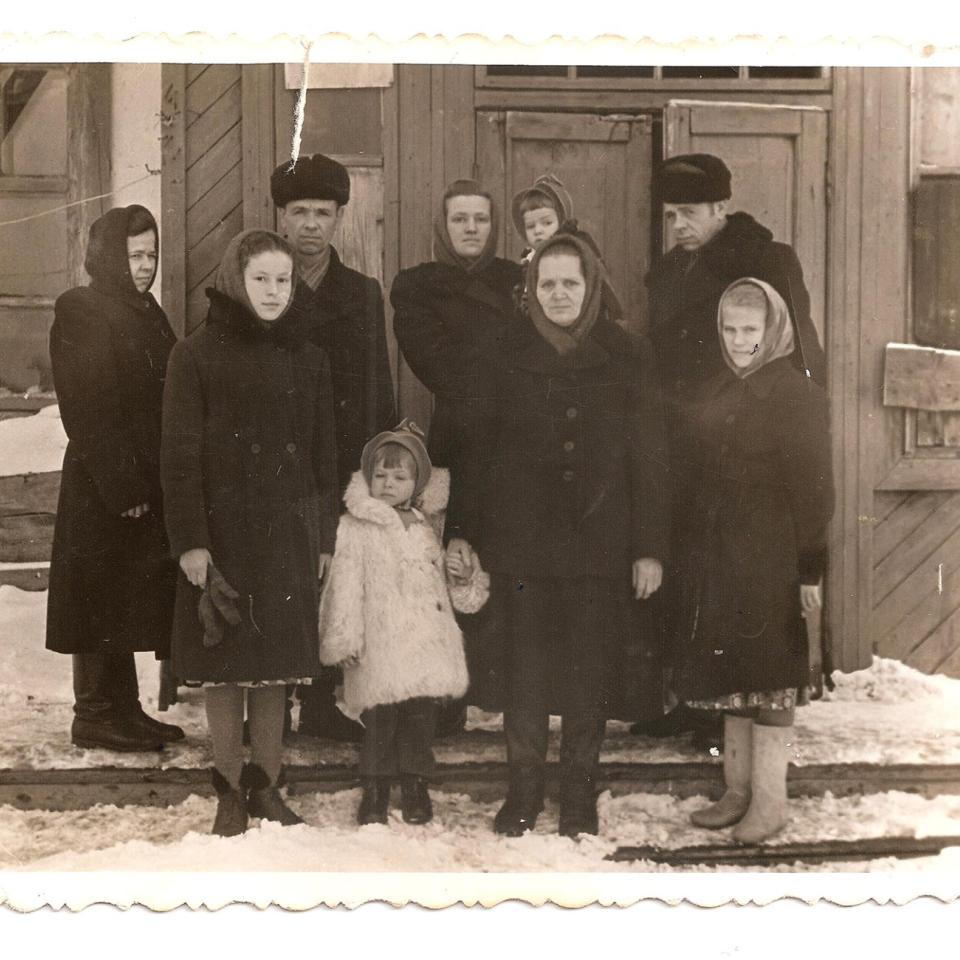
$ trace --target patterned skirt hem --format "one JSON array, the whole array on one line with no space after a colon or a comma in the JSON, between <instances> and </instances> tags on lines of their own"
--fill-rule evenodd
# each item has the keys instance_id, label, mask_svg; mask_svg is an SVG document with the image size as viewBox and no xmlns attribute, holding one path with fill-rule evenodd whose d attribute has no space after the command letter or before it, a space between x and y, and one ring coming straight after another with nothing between
<instances>
[{"instance_id":1,"label":"patterned skirt hem","mask_svg":"<svg viewBox=\"0 0 960 960\"><path fill-rule=\"evenodd\" d=\"M786 710L794 708L800 703L797 688L785 688L776 690L745 693L736 693L725 695L716 699L687 701L688 706L695 709L724 711L754 709L758 708L776 710Z\"/></svg>"},{"instance_id":2,"label":"patterned skirt hem","mask_svg":"<svg viewBox=\"0 0 960 960\"><path fill-rule=\"evenodd\" d=\"M256 680L230 681L207 681L185 680L179 681L185 686L191 688L202 688L228 686L237 686L247 688L254 688L285 685L308 685L312 683L312 678L290 678L288 679Z\"/></svg>"}]
</instances>

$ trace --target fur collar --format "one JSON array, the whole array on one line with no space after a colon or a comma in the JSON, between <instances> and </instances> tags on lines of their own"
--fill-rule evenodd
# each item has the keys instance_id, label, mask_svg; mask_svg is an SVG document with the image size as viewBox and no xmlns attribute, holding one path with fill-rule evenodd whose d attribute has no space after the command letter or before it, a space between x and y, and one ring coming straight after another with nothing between
<instances>
[{"instance_id":1,"label":"fur collar","mask_svg":"<svg viewBox=\"0 0 960 960\"><path fill-rule=\"evenodd\" d=\"M358 519L386 526L397 524L402 525L402 521L394 508L383 502L372 497L366 479L360 471L356 471L352 476L343 499L349 513ZM449 499L449 473L448 469L433 467L427 486L414 506L423 512L428 518L444 510Z\"/></svg>"}]
</instances>

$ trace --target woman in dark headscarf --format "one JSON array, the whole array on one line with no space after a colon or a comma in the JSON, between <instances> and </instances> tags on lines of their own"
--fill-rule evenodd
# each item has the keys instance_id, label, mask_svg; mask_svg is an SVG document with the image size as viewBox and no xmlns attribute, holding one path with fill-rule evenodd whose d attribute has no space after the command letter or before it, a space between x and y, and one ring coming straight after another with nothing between
<instances>
[{"instance_id":1,"label":"woman in dark headscarf","mask_svg":"<svg viewBox=\"0 0 960 960\"><path fill-rule=\"evenodd\" d=\"M68 290L57 301L50 339L51 361L63 424L69 439L64 461L52 559L46 642L48 649L73 655L75 702L72 738L75 745L125 751L158 750L164 742L183 737L181 728L149 718L141 709L133 651L154 651L162 658L168 649L174 597L175 567L169 559L163 523L159 468L162 393L168 357L176 339L163 312L149 291L157 269L158 231L154 217L141 205L113 209L92 224L85 262L91 285Z\"/></svg>"},{"instance_id":2,"label":"woman in dark headscarf","mask_svg":"<svg viewBox=\"0 0 960 960\"><path fill-rule=\"evenodd\" d=\"M483 378L487 363L503 345L514 313L513 291L523 275L519 264L495 256L499 234L499 211L491 195L476 180L455 180L446 190L434 222L433 239L434 260L400 272L392 285L391 299L394 309L394 329L401 351L414 374L433 394L434 406L427 445L433 465L450 469L453 496L465 477L464 444L477 430L478 411L490 388ZM460 707L447 707L441 716L441 735L462 726ZM474 626L465 620L461 625L468 637Z\"/></svg>"},{"instance_id":3,"label":"woman in dark headscarf","mask_svg":"<svg viewBox=\"0 0 960 960\"><path fill-rule=\"evenodd\" d=\"M470 645L471 701L490 710L503 709L510 773L509 794L494 823L497 832L514 836L532 828L542 808L549 714L562 714L560 833L571 836L598 832L595 783L605 719L659 715L662 698L659 641L650 599L660 587L669 520L663 423L657 384L646 345L629 337L603 310L603 270L591 245L578 235L557 234L539 247L527 271L530 323L518 324L487 377L491 399L472 442L464 477L448 510L449 553L462 553L464 541L475 548L492 581L489 615L477 643Z\"/></svg>"}]
</instances>

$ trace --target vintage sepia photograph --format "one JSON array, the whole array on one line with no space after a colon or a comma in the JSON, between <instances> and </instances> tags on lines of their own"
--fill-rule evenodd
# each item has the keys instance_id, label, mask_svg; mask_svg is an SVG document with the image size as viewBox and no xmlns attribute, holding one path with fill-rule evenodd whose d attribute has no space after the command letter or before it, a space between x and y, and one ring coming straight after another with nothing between
<instances>
[{"instance_id":1,"label":"vintage sepia photograph","mask_svg":"<svg viewBox=\"0 0 960 960\"><path fill-rule=\"evenodd\" d=\"M17 885L29 873L101 878L109 872L324 876L324 898L365 899L348 876L456 875L456 889L495 900L490 875L514 877L513 895L591 902L591 886L551 887L570 875L664 880L792 874L804 890L832 875L870 875L956 891L960 854L960 67L655 62L325 62L308 48L299 62L0 62L0 877Z\"/></svg>"}]
</instances>

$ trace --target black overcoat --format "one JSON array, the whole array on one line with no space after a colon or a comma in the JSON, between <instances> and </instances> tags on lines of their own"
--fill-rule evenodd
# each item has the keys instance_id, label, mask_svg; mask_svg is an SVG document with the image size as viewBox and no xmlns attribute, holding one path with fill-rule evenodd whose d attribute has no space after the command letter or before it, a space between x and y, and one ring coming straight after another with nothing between
<instances>
[{"instance_id":1,"label":"black overcoat","mask_svg":"<svg viewBox=\"0 0 960 960\"><path fill-rule=\"evenodd\" d=\"M433 463L449 469L454 490L463 476L464 443L476 432L480 406L489 393L484 366L504 345L514 315L513 290L523 274L519 265L496 257L487 268L474 275L446 263L430 262L399 272L390 291L394 312L394 329L401 351L412 371L434 396L434 407L427 446Z\"/></svg>"},{"instance_id":2,"label":"black overcoat","mask_svg":"<svg viewBox=\"0 0 960 960\"><path fill-rule=\"evenodd\" d=\"M291 679L318 675L318 555L333 551L338 508L334 417L328 360L322 350L307 341L304 320L294 309L267 331L245 308L213 289L206 324L175 347L170 362L163 412L162 476L171 549L175 557L192 548L209 548L216 567L240 594L241 625L227 628L222 644L205 649L198 614L199 591L181 574L178 582L173 643L173 670L184 681L247 681Z\"/></svg>"},{"instance_id":3,"label":"black overcoat","mask_svg":"<svg viewBox=\"0 0 960 960\"><path fill-rule=\"evenodd\" d=\"M679 471L684 479L684 512L681 519L680 646L676 690L683 699L703 699L734 693L759 692L806 685L808 670L799 596L800 583L817 584L824 572L827 528L834 504L827 402L823 390L797 370L790 359L781 357L742 380L726 370L707 384L689 408L684 426L683 447L687 453Z\"/></svg>"},{"instance_id":4,"label":"black overcoat","mask_svg":"<svg viewBox=\"0 0 960 960\"><path fill-rule=\"evenodd\" d=\"M51 563L46 648L69 654L93 651L107 639L132 651L154 650L161 658L168 650L176 571L171 561L164 528L159 468L162 394L168 358L176 339L161 308L149 293L138 293L129 273L126 226L132 208L115 208L99 220L88 252L87 269L93 278L89 286L72 289L58 298L50 338L52 369L63 425L69 440L64 458ZM122 513L146 502L151 510L141 518L123 518Z\"/></svg>"},{"instance_id":5,"label":"black overcoat","mask_svg":"<svg viewBox=\"0 0 960 960\"><path fill-rule=\"evenodd\" d=\"M645 557L667 562L670 507L663 416L656 374L648 344L632 339L612 321L600 319L583 343L562 357L528 323L518 328L487 372L490 391L481 427L470 447L467 482L454 489L448 514L449 536L462 537L478 550L482 566L493 574L495 586L508 582L522 591L525 579L550 580L575 593L585 581L604 581L609 588L590 591L593 620L603 623L604 648L596 640L601 631L587 631L580 639L585 655L604 658L606 715L628 718L661 713L660 637L653 602L632 600L631 573L633 561ZM511 635L509 603L494 590L476 645L470 651L474 701L489 708L498 706L505 691L511 645L533 639ZM548 649L557 625L546 618L540 625ZM577 668L575 663L556 663L556 674Z\"/></svg>"},{"instance_id":6,"label":"black overcoat","mask_svg":"<svg viewBox=\"0 0 960 960\"><path fill-rule=\"evenodd\" d=\"M330 264L316 292L301 279L296 286L294 309L306 315L310 339L327 354L330 365L336 424L338 474L340 493L344 492L352 474L359 466L361 453L366 441L379 432L392 428L397 422L395 400L387 347L383 297L378 281L345 266L335 250L331 249Z\"/></svg>"},{"instance_id":7,"label":"black overcoat","mask_svg":"<svg viewBox=\"0 0 960 960\"><path fill-rule=\"evenodd\" d=\"M771 232L747 213L731 213L723 230L706 245L692 254L676 245L648 275L649 335L655 348L662 383L668 403L680 399L726 368L718 339L717 320L719 301L726 288L735 280L749 276L767 282L783 297L792 318L798 345L792 360L799 370L805 363L816 383L825 385L825 359L810 313L810 300L799 261L790 245L773 241Z\"/></svg>"}]
</instances>

